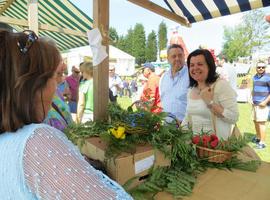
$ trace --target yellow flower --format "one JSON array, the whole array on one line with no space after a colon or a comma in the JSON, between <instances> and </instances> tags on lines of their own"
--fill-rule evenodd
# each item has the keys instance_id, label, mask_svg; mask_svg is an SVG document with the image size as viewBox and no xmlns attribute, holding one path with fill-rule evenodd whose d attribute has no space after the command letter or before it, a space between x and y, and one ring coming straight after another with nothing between
<instances>
[{"instance_id":1,"label":"yellow flower","mask_svg":"<svg viewBox=\"0 0 270 200\"><path fill-rule=\"evenodd\" d=\"M125 131L125 127L119 126L117 130L118 133L122 135L122 133L123 135Z\"/></svg>"},{"instance_id":2,"label":"yellow flower","mask_svg":"<svg viewBox=\"0 0 270 200\"><path fill-rule=\"evenodd\" d=\"M127 134L124 134L119 138L123 140L124 138L125 140L126 135Z\"/></svg>"},{"instance_id":3,"label":"yellow flower","mask_svg":"<svg viewBox=\"0 0 270 200\"><path fill-rule=\"evenodd\" d=\"M124 132L125 132L125 128L120 126L116 129L114 128L109 129L110 132L115 138L120 139L125 139L125 135L126 136Z\"/></svg>"}]
</instances>

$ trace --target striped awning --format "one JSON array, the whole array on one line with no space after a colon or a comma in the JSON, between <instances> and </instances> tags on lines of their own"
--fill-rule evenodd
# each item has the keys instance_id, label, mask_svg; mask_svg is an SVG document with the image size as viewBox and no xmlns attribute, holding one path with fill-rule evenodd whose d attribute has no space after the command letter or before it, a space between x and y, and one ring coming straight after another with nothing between
<instances>
[{"instance_id":1,"label":"striped awning","mask_svg":"<svg viewBox=\"0 0 270 200\"><path fill-rule=\"evenodd\" d=\"M93 24L93 20L80 10L68 0L38 0L38 17L39 23L45 26L57 27L57 31L48 30L40 28L39 33L40 36L46 36L51 38L55 40L60 50L65 50L81 46L84 46L88 44L88 41L86 35L87 30L92 29ZM6 17L19 20L28 20L27 4L28 0L0 0L0 16ZM18 31L28 28L24 25L17 25L11 24L12 27ZM79 34L70 34L60 30L71 30L76 33L81 33Z\"/></svg>"},{"instance_id":2,"label":"striped awning","mask_svg":"<svg viewBox=\"0 0 270 200\"><path fill-rule=\"evenodd\" d=\"M190 23L193 23L214 18L228 15L246 11L259 8L264 7L270 6L270 0L163 0L167 4L171 11L181 16L185 16Z\"/></svg>"}]
</instances>

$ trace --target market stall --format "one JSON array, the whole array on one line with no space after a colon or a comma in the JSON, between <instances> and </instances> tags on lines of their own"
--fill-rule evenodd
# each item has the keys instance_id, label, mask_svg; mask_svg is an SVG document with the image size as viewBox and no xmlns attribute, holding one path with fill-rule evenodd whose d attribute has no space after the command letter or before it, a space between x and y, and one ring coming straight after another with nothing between
<instances>
[{"instance_id":1,"label":"market stall","mask_svg":"<svg viewBox=\"0 0 270 200\"><path fill-rule=\"evenodd\" d=\"M263 163L259 166L257 162L246 163L242 168L252 166L252 170L257 172L250 172L234 169L231 171L214 169L208 169L204 171L208 163L199 162L194 150L195 146L185 142L182 142L191 137L190 133L183 134L174 123L172 126L161 126L159 122L160 117L146 113L144 115L148 115L147 120L144 117L143 124L147 124L148 137L141 133L142 129L135 125L136 129L120 124L112 124L106 121L96 127L97 121L92 124L88 124L84 127L74 127L74 132L69 134L71 140L78 139L76 135L80 133L79 139L84 139L90 136L98 136L108 143L109 149L104 154L105 158L119 156L122 149L131 150L131 161L135 161L135 174L139 174L146 170L150 176L146 176L143 181L136 190L131 191L132 194L137 195L145 199L143 191L156 194L159 199L171 199L170 195L165 197L162 192L164 188L176 196L185 196L192 193L190 199L269 199L269 176L270 168L269 164ZM27 27L37 32L40 27L40 34L48 35L56 40L61 49L66 49L68 45L74 47L73 44L82 45L87 41L85 32L92 27L92 21L88 19L66 0L60 1L39 1L42 17L40 18L42 23L39 23L37 14L38 8L38 1L14 0L2 0L0 6L0 20L7 23L13 24L14 28L21 30ZM134 3L186 26L190 26L191 23L212 18L262 7L270 6L269 0L242 1L204 1L192 3L196 1L165 1L171 11L161 7L150 1L140 0L128 0ZM109 61L107 57L94 71L94 91L100 91L95 93L94 102L94 119L107 119L108 89L108 67ZM103 38L102 44L106 46L108 53L109 4L109 0L94 0L94 26L101 30ZM171 154L171 163L168 165L159 164L155 171L149 171L156 160L156 155L151 149L145 148L141 151L145 154L145 150L149 151L146 157L136 159L134 156L138 152L136 147L139 143L144 146L150 144L165 154ZM227 168L240 166L230 161L215 165L211 167ZM52 17L48 15L57 11L50 9L49 3L56 6L63 13ZM125 132L129 129L131 131L127 137ZM23 11L22 6L27 7L27 12ZM68 21L71 19L77 19L75 23ZM57 23L47 25L48 21ZM172 145L172 150L168 151L169 145ZM13 20L18 14L20 19ZM117 116L121 117L123 113L119 112ZM119 127L124 127L125 131L121 131ZM242 164L237 160L233 160L238 164ZM73 7L73 13L68 9ZM97 156L97 152L91 155ZM116 152L116 154L110 154L108 153ZM149 137L150 133L154 137ZM199 169L203 170L199 174ZM85 24L84 21L90 21ZM181 189L178 190L179 184ZM65 14L69 14L67 18ZM101 135L96 133L104 133ZM207 4L204 2L211 2Z\"/></svg>"},{"instance_id":2,"label":"market stall","mask_svg":"<svg viewBox=\"0 0 270 200\"><path fill-rule=\"evenodd\" d=\"M108 175L119 183L136 199L149 199L154 196L157 199L171 199L175 198L194 199L247 199L247 194L250 200L256 195L260 195L260 199L268 199L270 190L265 189L270 182L269 176L270 174L270 164L261 162L253 149L247 146L247 139L243 136L232 136L227 141L217 138L216 134L203 132L199 135L193 136L192 130L180 128L176 121L169 123L166 122L166 113L153 114L144 109L138 108L134 110L130 107L126 110L122 109L118 104L110 104L108 109L110 118L110 122L89 122L83 125L75 125L66 130L67 136L81 148L82 153L93 161L98 161L102 163ZM204 149L201 155L201 149ZM258 194L261 189L263 191Z\"/></svg>"}]
</instances>

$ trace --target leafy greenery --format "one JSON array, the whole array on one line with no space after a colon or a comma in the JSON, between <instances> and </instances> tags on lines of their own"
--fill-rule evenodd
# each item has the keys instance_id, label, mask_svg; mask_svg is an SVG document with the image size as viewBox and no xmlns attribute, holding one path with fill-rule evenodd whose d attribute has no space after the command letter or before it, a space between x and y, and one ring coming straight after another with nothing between
<instances>
[{"instance_id":1,"label":"leafy greenery","mask_svg":"<svg viewBox=\"0 0 270 200\"><path fill-rule=\"evenodd\" d=\"M137 144L151 144L154 148L159 150L165 154L165 156L171 160L171 166L151 168L148 176L143 183L135 187L129 187L133 180L128 181L125 187L135 199L153 198L159 191L166 191L171 193L176 198L181 198L191 194L196 181L196 178L199 173L203 172L209 167L233 169L233 168L251 171L255 171L260 163L257 161L252 161L244 163L235 156L230 160L223 163L211 163L204 160L200 160L197 156L195 147L191 142L193 134L192 131L181 128L176 122L167 123L165 120L166 113L154 114L138 108L135 112L130 106L128 109L124 110L117 104L110 104L108 108L110 118L109 123L103 122L89 122L83 125L73 125L66 130L66 133L71 140L80 139L89 136L98 136L107 143L106 156L108 160L115 157L122 152L128 152L133 153ZM118 124L119 121L132 127L143 126L148 132L148 134L139 134L135 132L127 135L125 139L120 139L113 136L108 130L109 128L114 127ZM233 150L239 149L236 143Z\"/></svg>"},{"instance_id":2,"label":"leafy greenery","mask_svg":"<svg viewBox=\"0 0 270 200\"><path fill-rule=\"evenodd\" d=\"M167 44L167 27L164 21L163 21L159 24L158 33L158 44L159 52L164 49L166 48Z\"/></svg>"},{"instance_id":3,"label":"leafy greenery","mask_svg":"<svg viewBox=\"0 0 270 200\"><path fill-rule=\"evenodd\" d=\"M131 27L128 31L127 35L122 35L120 36L116 45L116 47L134 56L133 47L133 30Z\"/></svg>"},{"instance_id":4,"label":"leafy greenery","mask_svg":"<svg viewBox=\"0 0 270 200\"><path fill-rule=\"evenodd\" d=\"M116 46L118 42L119 38L118 34L115 28L111 27L109 29L109 36L110 42L109 40L110 45Z\"/></svg>"},{"instance_id":5,"label":"leafy greenery","mask_svg":"<svg viewBox=\"0 0 270 200\"><path fill-rule=\"evenodd\" d=\"M125 37L125 52L126 52L132 55L133 56L135 56L134 51L134 45L133 47L134 41L134 34L135 34L133 29L131 28L127 30L129 31L128 32L126 36Z\"/></svg>"},{"instance_id":6,"label":"leafy greenery","mask_svg":"<svg viewBox=\"0 0 270 200\"><path fill-rule=\"evenodd\" d=\"M219 149L226 151L232 152L236 152L240 151L243 147L247 145L248 141L247 137L245 136L233 136L229 137L227 141L221 141L221 145L216 148Z\"/></svg>"},{"instance_id":7,"label":"leafy greenery","mask_svg":"<svg viewBox=\"0 0 270 200\"><path fill-rule=\"evenodd\" d=\"M268 35L269 27L268 23L264 19L264 13L259 10L255 10L247 13L243 16L243 23L240 24L232 28L225 27L224 32L224 37L225 43L224 43L222 52L225 54L230 61L237 60L238 57L243 57L251 55L253 51L263 48L267 44L269 43L270 39Z\"/></svg>"},{"instance_id":8,"label":"leafy greenery","mask_svg":"<svg viewBox=\"0 0 270 200\"><path fill-rule=\"evenodd\" d=\"M123 51L127 52L128 53L127 49L128 49L126 41L125 36L121 35L120 37L119 35L118 43L117 41L116 47Z\"/></svg>"},{"instance_id":9,"label":"leafy greenery","mask_svg":"<svg viewBox=\"0 0 270 200\"><path fill-rule=\"evenodd\" d=\"M142 24L138 23L137 23L134 28L133 37L133 48L132 55L135 56L136 60L136 63L140 65L145 62L145 55L146 39L144 27Z\"/></svg>"},{"instance_id":10,"label":"leafy greenery","mask_svg":"<svg viewBox=\"0 0 270 200\"><path fill-rule=\"evenodd\" d=\"M217 137L215 134L210 131L207 132L201 131L201 133L193 136L192 141L196 145L212 149L219 150L227 151L232 152L237 152L241 150L242 148L246 146L248 142L248 138L244 135L245 136L240 135L238 136L234 136L234 135L230 137L226 140L218 138Z\"/></svg>"},{"instance_id":11,"label":"leafy greenery","mask_svg":"<svg viewBox=\"0 0 270 200\"><path fill-rule=\"evenodd\" d=\"M157 57L157 41L156 34L153 30L151 33L150 32L147 38L146 48L145 52L146 58L147 63L148 62L156 61Z\"/></svg>"},{"instance_id":12,"label":"leafy greenery","mask_svg":"<svg viewBox=\"0 0 270 200\"><path fill-rule=\"evenodd\" d=\"M210 168L227 169L232 170L233 168L235 169L239 169L247 171L256 172L256 171L259 166L261 162L257 160L247 161L248 162L243 162L240 160L235 156L234 155L231 159L226 161L222 163L208 162L205 160L201 160L200 163L203 168Z\"/></svg>"},{"instance_id":13,"label":"leafy greenery","mask_svg":"<svg viewBox=\"0 0 270 200\"><path fill-rule=\"evenodd\" d=\"M149 33L147 37L147 42L146 40L146 36L145 32L144 27L142 24L138 23L133 27L132 27L128 30L126 35L122 35L118 36L117 32L114 28L110 28L109 34L110 36L110 44L114 45L118 48L128 53L136 58L136 62L139 66L140 65L146 61L156 61L157 51L160 50L166 49L167 43L167 27L165 23L166 22L161 22L159 26L158 33L158 42L157 40L157 36L154 30L153 30Z\"/></svg>"},{"instance_id":14,"label":"leafy greenery","mask_svg":"<svg viewBox=\"0 0 270 200\"><path fill-rule=\"evenodd\" d=\"M64 130L64 132L71 141L75 144L80 141L81 142L82 145L85 139L90 137L99 136L103 131L109 129L107 128L111 126L106 122L104 121L99 121L91 122L89 121L82 125L83 124L78 124L72 123L74 124L69 125L69 127Z\"/></svg>"},{"instance_id":15,"label":"leafy greenery","mask_svg":"<svg viewBox=\"0 0 270 200\"><path fill-rule=\"evenodd\" d=\"M151 197L153 198L157 193L162 191L166 191L173 194L175 198L182 198L182 197L190 195L194 186L196 182L196 178L192 175L182 171L181 170L177 168L167 167L156 167L158 168L153 168L150 170L148 178L142 183L136 187L130 189L128 186L124 185L124 188L137 200L143 200L147 198L145 197Z\"/></svg>"}]
</instances>

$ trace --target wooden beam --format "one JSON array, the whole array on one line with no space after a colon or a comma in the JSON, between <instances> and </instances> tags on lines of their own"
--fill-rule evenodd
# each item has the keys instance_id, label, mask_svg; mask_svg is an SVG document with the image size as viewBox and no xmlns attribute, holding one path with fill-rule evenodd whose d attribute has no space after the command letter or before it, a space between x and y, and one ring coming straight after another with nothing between
<instances>
[{"instance_id":1,"label":"wooden beam","mask_svg":"<svg viewBox=\"0 0 270 200\"><path fill-rule=\"evenodd\" d=\"M28 21L23 19L18 19L5 16L0 16L0 21L6 23L10 25L16 25L26 27L28 27Z\"/></svg>"},{"instance_id":2,"label":"wooden beam","mask_svg":"<svg viewBox=\"0 0 270 200\"><path fill-rule=\"evenodd\" d=\"M0 9L0 14L1 16L3 12L16 0L8 0L4 6Z\"/></svg>"},{"instance_id":3,"label":"wooden beam","mask_svg":"<svg viewBox=\"0 0 270 200\"><path fill-rule=\"evenodd\" d=\"M39 28L40 30L49 31L61 33L69 35L71 35L83 37L87 37L87 36L86 32L85 32L74 30L69 29L60 27L53 26L45 24L39 24Z\"/></svg>"},{"instance_id":4,"label":"wooden beam","mask_svg":"<svg viewBox=\"0 0 270 200\"><path fill-rule=\"evenodd\" d=\"M38 0L28 0L28 21L29 29L33 31L38 35Z\"/></svg>"},{"instance_id":5,"label":"wooden beam","mask_svg":"<svg viewBox=\"0 0 270 200\"><path fill-rule=\"evenodd\" d=\"M109 55L104 61L97 66L94 67L94 77L93 75L94 83L94 120L103 120L107 119L107 108L109 97L109 89L108 84L109 86L108 79L109 75L108 71L109 63ZM102 44L106 46L107 53L109 54L109 42L108 38L109 24L109 0L93 0L93 14L94 28L99 28L103 37L103 39Z\"/></svg>"},{"instance_id":6,"label":"wooden beam","mask_svg":"<svg viewBox=\"0 0 270 200\"><path fill-rule=\"evenodd\" d=\"M71 35L83 37L87 37L87 36L86 32L79 31L65 28L50 25L44 24L40 24L39 22L38 28L39 26L39 30L55 32ZM9 24L21 26L26 27L28 27L28 21L26 20L21 19L17 19L5 16L0 16L0 22L3 22Z\"/></svg>"},{"instance_id":7,"label":"wooden beam","mask_svg":"<svg viewBox=\"0 0 270 200\"><path fill-rule=\"evenodd\" d=\"M130 2L144 8L153 12L157 14L167 18L180 24L185 26L190 27L191 26L187 20L183 17L176 14L154 3L148 0L127 0Z\"/></svg>"}]
</instances>

